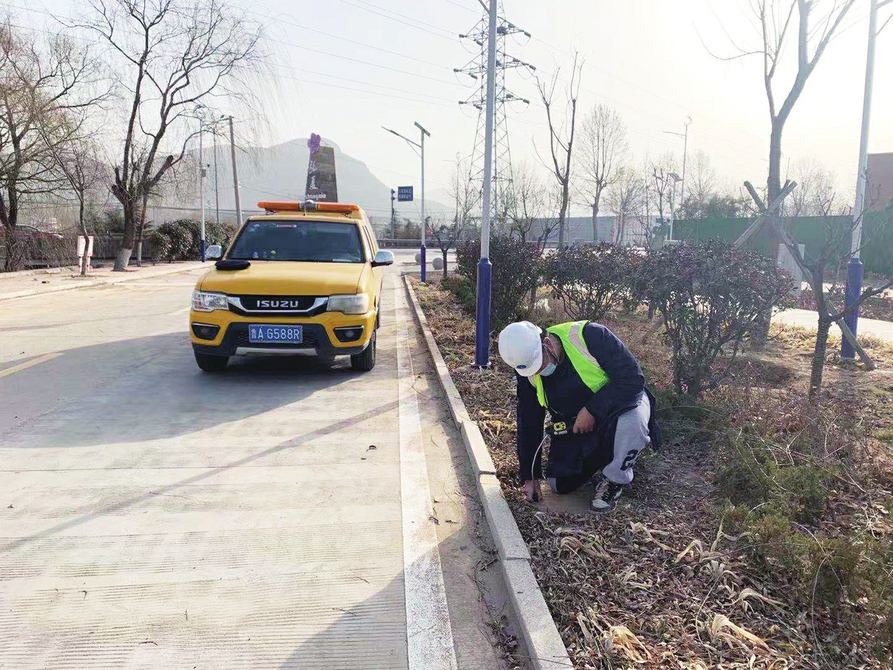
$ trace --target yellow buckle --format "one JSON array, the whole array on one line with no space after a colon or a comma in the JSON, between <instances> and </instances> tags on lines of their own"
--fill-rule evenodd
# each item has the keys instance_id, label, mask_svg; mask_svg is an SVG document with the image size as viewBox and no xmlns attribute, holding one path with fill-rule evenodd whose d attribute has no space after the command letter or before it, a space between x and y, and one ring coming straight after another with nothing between
<instances>
[{"instance_id":1,"label":"yellow buckle","mask_svg":"<svg viewBox=\"0 0 893 670\"><path fill-rule=\"evenodd\" d=\"M556 422L558 423L554 423L552 427L555 432L561 432L567 430L567 424L564 422Z\"/></svg>"}]
</instances>

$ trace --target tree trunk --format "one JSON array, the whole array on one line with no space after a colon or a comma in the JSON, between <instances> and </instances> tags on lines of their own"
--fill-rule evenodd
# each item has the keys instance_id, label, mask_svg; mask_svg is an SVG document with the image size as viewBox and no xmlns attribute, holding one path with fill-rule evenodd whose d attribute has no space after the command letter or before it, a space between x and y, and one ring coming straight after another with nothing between
<instances>
[{"instance_id":1,"label":"tree trunk","mask_svg":"<svg viewBox=\"0 0 893 670\"><path fill-rule=\"evenodd\" d=\"M597 243L599 241L598 232L598 211L599 207L597 201L594 201L592 205L592 223L593 239L593 243Z\"/></svg>"},{"instance_id":2,"label":"tree trunk","mask_svg":"<svg viewBox=\"0 0 893 670\"><path fill-rule=\"evenodd\" d=\"M771 205L781 192L781 145L783 125L783 121L773 118L770 140L769 176L767 182L767 205ZM777 265L781 241L775 229L781 226L778 208L769 212L769 220L763 227L764 234L760 236L766 240L768 253ZM771 306L756 320L751 341L751 347L758 351L765 349L771 323L772 307Z\"/></svg>"},{"instance_id":3,"label":"tree trunk","mask_svg":"<svg viewBox=\"0 0 893 670\"><path fill-rule=\"evenodd\" d=\"M441 249L442 253L443 265L442 276L444 279L448 277L447 255L448 251L448 247Z\"/></svg>"},{"instance_id":4,"label":"tree trunk","mask_svg":"<svg viewBox=\"0 0 893 670\"><path fill-rule=\"evenodd\" d=\"M820 314L813 357L812 359L809 398L813 400L821 387L822 383L823 371L827 354L827 344L831 322L828 314Z\"/></svg>"},{"instance_id":5,"label":"tree trunk","mask_svg":"<svg viewBox=\"0 0 893 670\"><path fill-rule=\"evenodd\" d=\"M84 237L84 250L81 259L80 275L84 277L87 273L87 268L89 261L89 236L86 225L85 218L85 209L83 199L80 199L79 204L79 222L82 233Z\"/></svg>"},{"instance_id":6,"label":"tree trunk","mask_svg":"<svg viewBox=\"0 0 893 670\"><path fill-rule=\"evenodd\" d=\"M136 218L135 203L130 199L123 203L124 227L124 236L122 241L122 245L117 254L113 271L126 271L129 264L130 257L135 246L136 226Z\"/></svg>"}]
</instances>

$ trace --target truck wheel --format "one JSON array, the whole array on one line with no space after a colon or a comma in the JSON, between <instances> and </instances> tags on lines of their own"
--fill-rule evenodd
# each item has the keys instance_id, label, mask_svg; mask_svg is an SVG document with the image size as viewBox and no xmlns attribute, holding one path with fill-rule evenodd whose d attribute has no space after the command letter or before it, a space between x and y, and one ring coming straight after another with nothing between
<instances>
[{"instance_id":1,"label":"truck wheel","mask_svg":"<svg viewBox=\"0 0 893 670\"><path fill-rule=\"evenodd\" d=\"M212 373L218 373L222 372L226 369L228 362L228 357L204 354L196 352L194 353L196 362L199 368L205 372Z\"/></svg>"},{"instance_id":2,"label":"truck wheel","mask_svg":"<svg viewBox=\"0 0 893 670\"><path fill-rule=\"evenodd\" d=\"M374 368L376 360L376 346L377 334L373 333L371 340L366 348L363 352L351 356L351 366L353 370L358 371L366 372L370 371Z\"/></svg>"}]
</instances>

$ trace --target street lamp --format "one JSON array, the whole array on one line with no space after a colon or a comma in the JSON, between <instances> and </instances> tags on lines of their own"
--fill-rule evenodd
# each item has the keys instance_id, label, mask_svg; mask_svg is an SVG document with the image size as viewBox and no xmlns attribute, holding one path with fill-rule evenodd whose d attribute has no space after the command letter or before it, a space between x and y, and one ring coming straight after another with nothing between
<instances>
[{"instance_id":1,"label":"street lamp","mask_svg":"<svg viewBox=\"0 0 893 670\"><path fill-rule=\"evenodd\" d=\"M674 236L675 202L675 193L677 184L684 181L677 173L672 172L667 175L670 180L672 180L672 187L670 193L670 206L669 231L668 240L673 242Z\"/></svg>"},{"instance_id":2,"label":"street lamp","mask_svg":"<svg viewBox=\"0 0 893 670\"><path fill-rule=\"evenodd\" d=\"M856 196L853 211L853 228L851 238L851 257L848 267L845 304L848 308L857 301L862 291L863 265L860 258L862 241L862 221L864 214L868 174L868 147L876 39L879 32L877 28L877 12L880 7L890 4L893 0L870 0L869 32L864 93ZM857 333L859 311L857 307L844 318L854 337ZM855 349L846 338L842 338L841 355L842 359L855 359Z\"/></svg>"},{"instance_id":3,"label":"street lamp","mask_svg":"<svg viewBox=\"0 0 893 670\"><path fill-rule=\"evenodd\" d=\"M680 133L672 131L663 131L664 133L674 135L683 138L684 142L683 165L681 181L681 199L684 205L684 196L687 162L687 151L688 129L692 122L692 118L688 115L684 123L685 129L684 133Z\"/></svg>"},{"instance_id":4,"label":"street lamp","mask_svg":"<svg viewBox=\"0 0 893 670\"><path fill-rule=\"evenodd\" d=\"M477 280L475 367L489 368L490 322L491 278L492 266L489 259L490 209L492 186L492 162L493 132L495 109L497 15L497 0L489 0L487 87L485 114L485 142L482 209L481 248Z\"/></svg>"},{"instance_id":5,"label":"street lamp","mask_svg":"<svg viewBox=\"0 0 893 670\"><path fill-rule=\"evenodd\" d=\"M421 281L426 282L426 228L425 203L425 136L430 137L430 133L422 126L417 121L413 124L420 130L422 142L418 143L410 139L391 129L382 126L383 129L400 138L407 142L413 148L418 150L421 160L421 240L420 249Z\"/></svg>"}]
</instances>

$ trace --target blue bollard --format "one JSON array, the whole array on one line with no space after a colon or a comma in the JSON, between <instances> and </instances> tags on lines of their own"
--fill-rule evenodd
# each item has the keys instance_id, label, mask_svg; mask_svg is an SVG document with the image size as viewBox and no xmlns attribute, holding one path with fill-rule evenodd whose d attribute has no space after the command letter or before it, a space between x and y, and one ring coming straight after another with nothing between
<instances>
[{"instance_id":1,"label":"blue bollard","mask_svg":"<svg viewBox=\"0 0 893 670\"><path fill-rule=\"evenodd\" d=\"M488 258L481 258L478 265L477 280L476 327L475 365L479 368L488 368L490 364L489 358L490 330L491 275L492 266Z\"/></svg>"},{"instance_id":2,"label":"blue bollard","mask_svg":"<svg viewBox=\"0 0 893 670\"><path fill-rule=\"evenodd\" d=\"M420 255L421 277L421 282L424 283L426 282L426 246L422 245L420 248Z\"/></svg>"},{"instance_id":3,"label":"blue bollard","mask_svg":"<svg viewBox=\"0 0 893 670\"><path fill-rule=\"evenodd\" d=\"M205 262L206 260L206 241L205 239L201 239L200 244L200 254L201 262Z\"/></svg>"},{"instance_id":4,"label":"blue bollard","mask_svg":"<svg viewBox=\"0 0 893 670\"><path fill-rule=\"evenodd\" d=\"M859 258L852 258L848 265L845 303L847 307L857 301L862 291L863 264ZM844 359L854 359L856 352L852 345L843 337L841 347L841 357ZM852 332L856 336L858 325L858 308L845 317L845 321Z\"/></svg>"}]
</instances>

